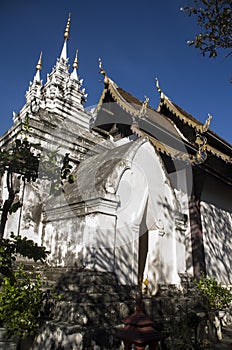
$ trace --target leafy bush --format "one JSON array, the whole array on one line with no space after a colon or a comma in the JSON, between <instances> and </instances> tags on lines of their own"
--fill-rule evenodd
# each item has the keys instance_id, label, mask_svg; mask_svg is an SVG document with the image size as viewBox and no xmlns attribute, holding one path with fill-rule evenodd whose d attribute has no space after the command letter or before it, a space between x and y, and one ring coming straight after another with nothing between
<instances>
[{"instance_id":1,"label":"leafy bush","mask_svg":"<svg viewBox=\"0 0 232 350\"><path fill-rule=\"evenodd\" d=\"M229 305L232 300L232 288L227 288L222 286L222 284L218 282L215 278L211 278L207 277L203 274L202 276L198 282L198 287L201 291L203 295L208 299L209 305L214 309L218 309L216 310L222 309L229 306Z\"/></svg>"},{"instance_id":2,"label":"leafy bush","mask_svg":"<svg viewBox=\"0 0 232 350\"><path fill-rule=\"evenodd\" d=\"M12 283L14 279L13 267L13 263L16 259L17 255L31 259L35 261L40 261L44 263L48 253L44 247L39 246L31 240L30 240L25 237L23 238L19 235L15 236L12 232L9 240L5 238L1 241L0 250L0 274L10 278Z\"/></svg>"},{"instance_id":3,"label":"leafy bush","mask_svg":"<svg viewBox=\"0 0 232 350\"><path fill-rule=\"evenodd\" d=\"M41 308L42 310L43 296L41 286L41 277L37 274L32 274L25 272L21 264L19 270L14 273L14 282L8 277L4 277L2 281L0 296L0 321L7 330L8 335L11 335L23 337L34 334L39 326L39 319Z\"/></svg>"}]
</instances>

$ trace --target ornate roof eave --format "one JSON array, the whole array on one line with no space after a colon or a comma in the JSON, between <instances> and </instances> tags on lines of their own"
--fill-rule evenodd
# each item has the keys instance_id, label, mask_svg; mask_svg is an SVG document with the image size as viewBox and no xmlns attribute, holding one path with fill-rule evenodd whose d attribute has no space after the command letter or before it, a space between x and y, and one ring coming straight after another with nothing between
<instances>
[{"instance_id":1,"label":"ornate roof eave","mask_svg":"<svg viewBox=\"0 0 232 350\"><path fill-rule=\"evenodd\" d=\"M94 111L94 113L95 117L101 108L103 104L103 102L105 98L106 94L108 90L106 86L105 86L103 90L97 105Z\"/></svg>"},{"instance_id":2,"label":"ornate roof eave","mask_svg":"<svg viewBox=\"0 0 232 350\"><path fill-rule=\"evenodd\" d=\"M204 124L201 123L196 120L191 119L179 110L176 107L167 95L166 96L159 86L159 82L157 78L156 79L156 86L158 91L160 95L160 102L157 111L160 111L163 105L170 111L179 119L186 124L190 126L196 130L197 132L204 133L208 130L212 116L208 114L208 118Z\"/></svg>"},{"instance_id":3,"label":"ornate roof eave","mask_svg":"<svg viewBox=\"0 0 232 350\"><path fill-rule=\"evenodd\" d=\"M202 163L207 159L201 159L201 155L202 149L205 153L207 151L211 153L224 161L228 163L232 163L232 161L231 157L229 157L219 152L220 154L212 147L207 144L202 147L205 149L200 148L196 150L196 154L192 155L186 152L179 151L161 142L147 133L141 130L138 126L139 125L132 125L131 128L132 132L136 134L140 137L147 137L156 149L157 151L170 157L174 160L176 159L182 161L195 165Z\"/></svg>"},{"instance_id":4,"label":"ornate roof eave","mask_svg":"<svg viewBox=\"0 0 232 350\"><path fill-rule=\"evenodd\" d=\"M103 90L97 106L95 112L96 113L99 111L102 105L107 92L109 90L112 96L118 104L119 105L127 112L131 114L130 109L126 107L127 102L121 102L122 96L118 93L116 87L115 89L116 84L109 78L109 80L108 84ZM148 136L152 143L152 144L157 146L159 151L170 156L175 159L178 158L181 160L187 161L191 158L189 154L182 153L168 146L165 146L157 140L146 133L143 132L139 129L143 134L143 136ZM209 145L209 144L205 144L207 145L204 145L204 151L206 151L221 159L227 163L231 163L232 165L232 158L217 150L212 146ZM139 117L139 112L141 111L137 111L133 110L133 116ZM188 142L190 141L186 140L182 134L179 134L181 138L184 138L184 141ZM195 163L194 159L192 159L192 163ZM177 127L177 132L180 132L178 128ZM193 146L192 142L190 144ZM134 113L137 112L136 114Z\"/></svg>"},{"instance_id":5,"label":"ornate roof eave","mask_svg":"<svg viewBox=\"0 0 232 350\"><path fill-rule=\"evenodd\" d=\"M166 95L162 94L161 101L157 109L159 112L161 109L161 108L163 105L170 111L179 119L186 124L190 126L196 130L198 132L202 133L206 131L207 131L206 128L205 124L198 123L191 120L177 109Z\"/></svg>"},{"instance_id":6,"label":"ornate roof eave","mask_svg":"<svg viewBox=\"0 0 232 350\"><path fill-rule=\"evenodd\" d=\"M137 136L142 137L147 137L152 144L156 149L159 152L166 155L171 157L173 160L176 159L189 163L193 164L195 156L190 155L190 154L179 151L161 142L147 133L147 132L141 130L138 126L139 125L132 125L131 128L132 132L136 134Z\"/></svg>"},{"instance_id":7,"label":"ornate roof eave","mask_svg":"<svg viewBox=\"0 0 232 350\"><path fill-rule=\"evenodd\" d=\"M177 131L182 139L195 148L196 148L196 155L191 155L187 153L181 152L167 145L164 145L150 135L142 131L137 126L137 131L148 137L153 145L156 146L157 150L164 154L168 155L174 159L179 159L183 161L191 162L193 164L199 164L205 160L202 160L200 155L202 151L206 154L208 152L221 159L227 163L232 163L232 158L218 150L206 143L202 146L198 147L194 144L185 139L184 135L181 134L180 130L176 127ZM105 71L102 66L102 62L99 58L99 66L101 74L104 76L104 88L95 111L95 117L98 112L102 106L107 92L109 92L114 100L124 111L128 113L132 116L138 118L138 120L142 118L146 115L146 109L148 106L148 98L146 98L144 102L141 102L141 108L139 109L132 108L128 102L121 95L118 91L118 87L116 83L108 77ZM159 86L158 79L157 81L157 88L161 96L161 101L160 106L163 104L179 118L190 126L194 128L197 133L204 134L208 130L212 116L210 114L205 124L199 123L189 119L185 115L178 111L171 101L161 90ZM135 124L131 127L135 128Z\"/></svg>"},{"instance_id":8,"label":"ornate roof eave","mask_svg":"<svg viewBox=\"0 0 232 350\"><path fill-rule=\"evenodd\" d=\"M138 117L140 116L140 110L137 110L131 107L130 106L124 98L118 93L117 89L117 85L109 78L107 85L103 90L97 106L95 112L96 113L99 111L102 106L106 94L108 90L115 101L123 110L131 115L131 116Z\"/></svg>"},{"instance_id":9,"label":"ornate roof eave","mask_svg":"<svg viewBox=\"0 0 232 350\"><path fill-rule=\"evenodd\" d=\"M146 96L144 102L141 102L141 106L139 105L141 108L136 109L132 107L131 106L121 95L118 91L118 87L116 83L111 79L108 77L104 69L103 68L101 59L99 57L99 66L100 72L104 77L104 84L105 86L103 90L97 106L95 112L95 114L99 111L102 105L107 92L108 90L115 101L123 110L131 115L131 116L140 118L144 116L146 112L146 107L147 109L149 99Z\"/></svg>"},{"instance_id":10,"label":"ornate roof eave","mask_svg":"<svg viewBox=\"0 0 232 350\"><path fill-rule=\"evenodd\" d=\"M188 118L188 117L179 111L172 102L169 98L170 97L166 96L160 88L159 83L157 78L156 81L156 85L157 89L160 94L160 103L157 109L158 112L160 112L163 105L170 111L179 119L186 124L193 128L197 132L201 134L202 134L206 133L209 129L210 122L212 118L212 117L209 113L208 118L204 124L201 123ZM215 156L221 159L227 163L232 163L232 157L229 156L223 153L212 146L208 144L205 145L205 150L209 152Z\"/></svg>"},{"instance_id":11,"label":"ornate roof eave","mask_svg":"<svg viewBox=\"0 0 232 350\"><path fill-rule=\"evenodd\" d=\"M115 86L117 86L110 78L108 88L103 89L104 97L102 94L102 103L103 101L107 90L110 91L110 92L112 96L115 100L117 104L127 112L131 114L136 117L140 117L140 113L141 113L138 109L138 111L133 110L131 113L130 110L133 109L129 107L126 101L122 101L122 97L118 92ZM204 151L207 151L217 157L221 159L227 163L232 163L232 158L219 151L212 146L208 145L207 143L204 147ZM200 129L196 129L196 131L198 131L201 133L206 132L202 130L205 130L206 126L202 124ZM170 156L174 155L174 159L179 153L180 152L175 150L175 153L174 151L170 151ZM182 138L186 141L192 145L189 141L184 138L184 135L181 134L178 128L176 128ZM158 140L154 139L156 144L157 144L157 141ZM208 120L212 119L210 115ZM162 146L158 146L161 147L161 153L162 151ZM168 150L168 146L166 146L167 148ZM195 162L193 159L193 163ZM165 154L165 149L164 152Z\"/></svg>"},{"instance_id":12,"label":"ornate roof eave","mask_svg":"<svg viewBox=\"0 0 232 350\"><path fill-rule=\"evenodd\" d=\"M132 116L136 117L140 117L140 110L137 110L130 106L130 104L121 96L117 90L117 85L110 79L109 87L108 88L111 94L115 101L124 111L128 113Z\"/></svg>"},{"instance_id":13,"label":"ornate roof eave","mask_svg":"<svg viewBox=\"0 0 232 350\"><path fill-rule=\"evenodd\" d=\"M198 132L201 134L205 133L208 130L207 125L209 125L211 118L210 114L205 124L198 124L193 121L187 119L187 117L180 113L172 104L170 100L166 97L160 105L164 105L172 112L181 120L187 124L192 127ZM208 143L205 147L206 150L215 156L223 160L228 163L232 163L232 157L229 156L223 153L212 146L211 147Z\"/></svg>"},{"instance_id":14,"label":"ornate roof eave","mask_svg":"<svg viewBox=\"0 0 232 350\"><path fill-rule=\"evenodd\" d=\"M206 144L205 147L206 150L215 156L221 159L227 163L228 163L232 164L232 157L229 156L217 150L213 147L208 144Z\"/></svg>"}]
</instances>

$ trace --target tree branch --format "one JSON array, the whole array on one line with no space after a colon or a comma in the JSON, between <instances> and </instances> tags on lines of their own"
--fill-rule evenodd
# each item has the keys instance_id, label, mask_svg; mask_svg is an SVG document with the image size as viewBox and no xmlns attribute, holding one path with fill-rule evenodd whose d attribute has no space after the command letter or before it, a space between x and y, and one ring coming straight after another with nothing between
<instances>
[{"instance_id":1,"label":"tree branch","mask_svg":"<svg viewBox=\"0 0 232 350\"><path fill-rule=\"evenodd\" d=\"M11 171L8 171L7 174L7 181L8 197L4 202L2 210L0 225L0 243L1 243L3 238L6 224L8 218L8 214L11 207L14 201L16 193L16 191L14 191L13 179L13 175Z\"/></svg>"}]
</instances>

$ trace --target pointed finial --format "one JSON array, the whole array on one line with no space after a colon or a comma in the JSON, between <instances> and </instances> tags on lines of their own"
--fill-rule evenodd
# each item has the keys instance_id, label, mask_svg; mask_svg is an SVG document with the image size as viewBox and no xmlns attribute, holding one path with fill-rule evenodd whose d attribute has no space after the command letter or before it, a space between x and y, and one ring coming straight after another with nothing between
<instances>
[{"instance_id":1,"label":"pointed finial","mask_svg":"<svg viewBox=\"0 0 232 350\"><path fill-rule=\"evenodd\" d=\"M69 15L66 26L64 34L64 42L60 57L62 59L65 61L67 61L67 41L69 37L70 28L70 24L71 14L70 12Z\"/></svg>"},{"instance_id":2,"label":"pointed finial","mask_svg":"<svg viewBox=\"0 0 232 350\"><path fill-rule=\"evenodd\" d=\"M144 100L143 105L146 109L147 108L149 100L149 97L145 96L144 95L145 101Z\"/></svg>"},{"instance_id":3,"label":"pointed finial","mask_svg":"<svg viewBox=\"0 0 232 350\"><path fill-rule=\"evenodd\" d=\"M103 68L102 62L101 58L98 59L99 63L99 66L100 72L104 77L104 82L105 84L109 84L109 79L104 69Z\"/></svg>"},{"instance_id":4,"label":"pointed finial","mask_svg":"<svg viewBox=\"0 0 232 350\"><path fill-rule=\"evenodd\" d=\"M147 106L148 108L149 97L145 96L143 97L145 97L145 101L143 102L142 107L139 113L139 117L141 117L141 118L145 116L146 114Z\"/></svg>"},{"instance_id":5,"label":"pointed finial","mask_svg":"<svg viewBox=\"0 0 232 350\"><path fill-rule=\"evenodd\" d=\"M40 72L42 68L42 51L41 51L38 62L36 66L36 73L33 80L35 82L41 82L40 73Z\"/></svg>"},{"instance_id":6,"label":"pointed finial","mask_svg":"<svg viewBox=\"0 0 232 350\"><path fill-rule=\"evenodd\" d=\"M76 54L73 64L73 69L77 69L78 67L78 49L76 50Z\"/></svg>"},{"instance_id":7,"label":"pointed finial","mask_svg":"<svg viewBox=\"0 0 232 350\"><path fill-rule=\"evenodd\" d=\"M161 93L161 90L158 78L157 77L155 78L156 82L156 87L159 93Z\"/></svg>"},{"instance_id":8,"label":"pointed finial","mask_svg":"<svg viewBox=\"0 0 232 350\"><path fill-rule=\"evenodd\" d=\"M41 50L40 56L38 62L36 66L36 70L41 70L42 68L42 52Z\"/></svg>"},{"instance_id":9,"label":"pointed finial","mask_svg":"<svg viewBox=\"0 0 232 350\"><path fill-rule=\"evenodd\" d=\"M64 39L67 40L69 39L70 28L71 14L70 12L69 15L66 26L64 34Z\"/></svg>"},{"instance_id":10,"label":"pointed finial","mask_svg":"<svg viewBox=\"0 0 232 350\"><path fill-rule=\"evenodd\" d=\"M77 73L78 63L78 49L76 50L76 54L73 64L73 71L70 76L71 78L78 81L79 80L78 77ZM81 81L80 84L81 86Z\"/></svg>"},{"instance_id":11,"label":"pointed finial","mask_svg":"<svg viewBox=\"0 0 232 350\"><path fill-rule=\"evenodd\" d=\"M99 65L100 73L104 74L103 73L102 61L100 57L98 60L99 61Z\"/></svg>"},{"instance_id":12,"label":"pointed finial","mask_svg":"<svg viewBox=\"0 0 232 350\"><path fill-rule=\"evenodd\" d=\"M209 128L211 122L212 116L212 115L208 113L208 119L207 119L202 127L202 132L205 133Z\"/></svg>"},{"instance_id":13,"label":"pointed finial","mask_svg":"<svg viewBox=\"0 0 232 350\"><path fill-rule=\"evenodd\" d=\"M165 95L161 89L160 86L158 78L157 77L155 78L156 82L156 86L157 90L160 95L160 100L163 101L165 97Z\"/></svg>"}]
</instances>

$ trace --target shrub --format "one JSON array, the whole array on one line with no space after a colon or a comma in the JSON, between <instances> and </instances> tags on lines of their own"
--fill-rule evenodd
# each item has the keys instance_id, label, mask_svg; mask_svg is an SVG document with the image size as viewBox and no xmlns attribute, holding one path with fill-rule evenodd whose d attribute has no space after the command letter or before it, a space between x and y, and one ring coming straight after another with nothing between
<instances>
[{"instance_id":1,"label":"shrub","mask_svg":"<svg viewBox=\"0 0 232 350\"><path fill-rule=\"evenodd\" d=\"M39 327L39 319L43 301L43 296L41 286L41 278L39 274L32 274L25 272L21 264L19 270L14 273L14 283L10 277L4 277L2 281L0 296L0 320L2 324L6 329L9 336L13 335L15 336L24 337L28 335L33 335Z\"/></svg>"},{"instance_id":2,"label":"shrub","mask_svg":"<svg viewBox=\"0 0 232 350\"><path fill-rule=\"evenodd\" d=\"M203 273L202 276L198 282L197 281L198 287L202 293L207 299L211 308L218 310L222 309L229 306L229 305L232 300L232 288L227 288L222 286L222 284L218 282L215 278L212 278L206 277Z\"/></svg>"}]
</instances>

